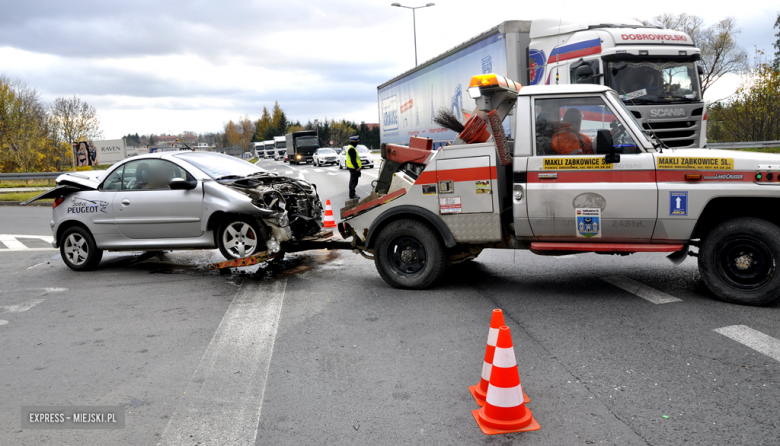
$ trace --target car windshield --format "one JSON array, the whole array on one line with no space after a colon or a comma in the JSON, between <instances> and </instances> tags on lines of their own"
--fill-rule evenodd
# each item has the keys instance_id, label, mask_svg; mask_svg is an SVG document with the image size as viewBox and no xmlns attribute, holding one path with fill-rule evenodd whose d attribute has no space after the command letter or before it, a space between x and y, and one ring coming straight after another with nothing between
<instances>
[{"instance_id":1,"label":"car windshield","mask_svg":"<svg viewBox=\"0 0 780 446\"><path fill-rule=\"evenodd\" d=\"M334 155L335 153L335 151L331 149L322 149L318 152L322 155Z\"/></svg>"},{"instance_id":2,"label":"car windshield","mask_svg":"<svg viewBox=\"0 0 780 446\"><path fill-rule=\"evenodd\" d=\"M362 145L358 145L356 148L359 153L370 153L366 146Z\"/></svg>"},{"instance_id":3,"label":"car windshield","mask_svg":"<svg viewBox=\"0 0 780 446\"><path fill-rule=\"evenodd\" d=\"M694 62L684 62L654 59L640 61L633 60L627 61L610 61L606 71L607 85L617 91L623 101L630 104L652 104L701 101L701 96L697 68Z\"/></svg>"},{"instance_id":4,"label":"car windshield","mask_svg":"<svg viewBox=\"0 0 780 446\"><path fill-rule=\"evenodd\" d=\"M175 155L175 156L191 164L201 170L214 180L228 176L233 176L244 177L254 173L264 171L261 168L241 159L222 154L210 152L189 152Z\"/></svg>"}]
</instances>

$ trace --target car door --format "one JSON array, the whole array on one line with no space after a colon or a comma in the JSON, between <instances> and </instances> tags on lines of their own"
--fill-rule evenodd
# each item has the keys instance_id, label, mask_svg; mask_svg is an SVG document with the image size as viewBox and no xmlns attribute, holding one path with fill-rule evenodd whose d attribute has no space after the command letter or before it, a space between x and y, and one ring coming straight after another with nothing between
<instances>
[{"instance_id":1,"label":"car door","mask_svg":"<svg viewBox=\"0 0 780 446\"><path fill-rule=\"evenodd\" d=\"M125 165L121 190L115 194L112 205L118 229L124 236L133 239L152 239L197 237L202 235L201 224L203 213L203 197L202 182L197 182L196 188L189 190L171 190L167 183L173 178L193 179L184 169L169 161L158 159L141 159L129 162Z\"/></svg>"},{"instance_id":2,"label":"car door","mask_svg":"<svg viewBox=\"0 0 780 446\"><path fill-rule=\"evenodd\" d=\"M528 159L527 192L528 214L533 234L536 238L572 241L650 241L657 217L657 186L655 180L655 165L652 155L637 148L630 134L620 127L613 111L600 95L547 99L540 97L534 100L534 155ZM622 152L618 163L607 163L604 154L611 148L599 148L595 142L596 131L613 127L616 152Z\"/></svg>"}]
</instances>

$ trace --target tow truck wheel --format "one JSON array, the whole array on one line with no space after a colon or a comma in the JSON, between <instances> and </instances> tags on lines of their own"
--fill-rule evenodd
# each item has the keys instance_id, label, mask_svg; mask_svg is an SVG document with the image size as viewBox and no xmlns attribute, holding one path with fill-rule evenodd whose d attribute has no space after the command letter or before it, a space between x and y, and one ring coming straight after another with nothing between
<instances>
[{"instance_id":1,"label":"tow truck wheel","mask_svg":"<svg viewBox=\"0 0 780 446\"><path fill-rule=\"evenodd\" d=\"M768 305L780 300L780 274L778 270L780 259L780 227L766 220L745 217L732 219L718 225L704 238L698 257L699 270L706 285L721 300L732 303L759 306Z\"/></svg>"},{"instance_id":2,"label":"tow truck wheel","mask_svg":"<svg viewBox=\"0 0 780 446\"><path fill-rule=\"evenodd\" d=\"M262 239L257 222L245 217L226 221L221 224L217 234L217 240L219 249L224 257L229 260L248 257L257 253L264 249L264 242Z\"/></svg>"},{"instance_id":3,"label":"tow truck wheel","mask_svg":"<svg viewBox=\"0 0 780 446\"><path fill-rule=\"evenodd\" d=\"M59 245L62 259L69 268L76 271L85 271L94 270L101 261L103 253L103 249L98 249L93 237L88 230L78 226L74 226L65 230L60 239Z\"/></svg>"},{"instance_id":4,"label":"tow truck wheel","mask_svg":"<svg viewBox=\"0 0 780 446\"><path fill-rule=\"evenodd\" d=\"M409 289L425 289L441 278L447 268L447 260L445 248L439 236L429 226L414 220L400 220L390 224L381 230L376 240L375 261L376 268L383 279L394 288Z\"/></svg>"}]
</instances>

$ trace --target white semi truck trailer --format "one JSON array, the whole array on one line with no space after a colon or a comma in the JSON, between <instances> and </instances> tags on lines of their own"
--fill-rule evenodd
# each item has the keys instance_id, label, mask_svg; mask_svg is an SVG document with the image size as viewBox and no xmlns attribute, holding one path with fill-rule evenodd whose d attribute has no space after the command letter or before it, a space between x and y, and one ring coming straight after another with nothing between
<instances>
[{"instance_id":1,"label":"white semi truck trailer","mask_svg":"<svg viewBox=\"0 0 780 446\"><path fill-rule=\"evenodd\" d=\"M494 73L519 81L523 86L540 85L592 84L607 86L616 91L645 131L651 131L670 148L698 148L706 145L706 111L701 92L700 79L701 68L696 64L701 55L689 35L682 32L643 26L640 22L631 20L609 23L542 19L530 21L507 21L377 87L382 143L406 144L411 136L433 138L435 149L455 139L457 135L433 122L433 117L440 107L447 107L465 123L476 105L465 93L464 79L469 79L475 73ZM509 139L515 137L514 120L507 118L505 125ZM584 128L585 133L594 138L597 128Z\"/></svg>"}]
</instances>

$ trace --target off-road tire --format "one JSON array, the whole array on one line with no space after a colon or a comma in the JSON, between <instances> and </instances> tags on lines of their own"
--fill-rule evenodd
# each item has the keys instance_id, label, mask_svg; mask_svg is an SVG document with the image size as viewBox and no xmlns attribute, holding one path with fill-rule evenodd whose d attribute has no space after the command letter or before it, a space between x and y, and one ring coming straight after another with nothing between
<instances>
[{"instance_id":1,"label":"off-road tire","mask_svg":"<svg viewBox=\"0 0 780 446\"><path fill-rule=\"evenodd\" d=\"M377 236L374 254L376 267L381 277L392 287L402 289L425 289L429 287L442 277L446 270L448 261L444 245L439 235L430 226L415 220L405 219L392 222L383 228ZM413 256L412 263L408 264L401 261L401 255Z\"/></svg>"},{"instance_id":2,"label":"off-road tire","mask_svg":"<svg viewBox=\"0 0 780 446\"><path fill-rule=\"evenodd\" d=\"M239 217L226 220L220 224L216 237L217 244L220 251L225 258L229 260L252 256L266 250L265 241L262 236L258 223L254 219L247 217ZM254 249L241 256L234 252L232 247L226 245L225 231L228 231L228 228L237 224L241 224L248 225L251 229L254 235L256 243ZM228 238L232 240L229 236Z\"/></svg>"},{"instance_id":3,"label":"off-road tire","mask_svg":"<svg viewBox=\"0 0 780 446\"><path fill-rule=\"evenodd\" d=\"M88 271L96 269L102 259L103 253L102 249L97 248L94 238L89 231L82 227L78 226L72 226L64 231L59 240L61 257L66 265L73 270L78 271ZM80 249L80 253L75 249Z\"/></svg>"},{"instance_id":4,"label":"off-road tire","mask_svg":"<svg viewBox=\"0 0 780 446\"><path fill-rule=\"evenodd\" d=\"M780 227L768 221L758 218L742 217L732 219L717 225L704 237L698 256L698 266L704 283L718 298L726 302L745 305L760 306L768 305L780 300Z\"/></svg>"}]
</instances>

